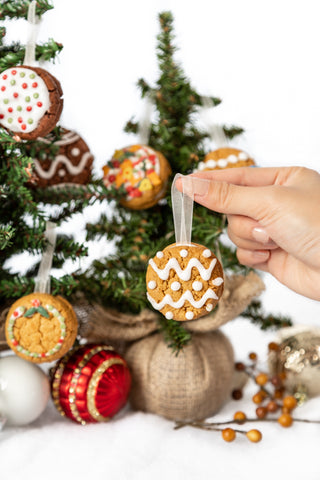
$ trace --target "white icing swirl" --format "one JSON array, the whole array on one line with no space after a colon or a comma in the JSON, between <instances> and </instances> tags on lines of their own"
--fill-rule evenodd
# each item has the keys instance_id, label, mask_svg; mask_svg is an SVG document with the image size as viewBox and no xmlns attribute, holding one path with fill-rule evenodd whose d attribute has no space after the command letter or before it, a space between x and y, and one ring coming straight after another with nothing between
<instances>
[{"instance_id":1,"label":"white icing swirl","mask_svg":"<svg viewBox=\"0 0 320 480\"><path fill-rule=\"evenodd\" d=\"M156 288L156 282L154 281L149 281L148 283L148 287L151 291L152 290Z\"/></svg>"},{"instance_id":2,"label":"white icing swirl","mask_svg":"<svg viewBox=\"0 0 320 480\"><path fill-rule=\"evenodd\" d=\"M82 157L80 163L77 165L73 165L69 159L64 155L57 155L53 161L51 162L49 170L44 170L41 166L41 162L34 158L35 169L40 178L49 179L53 177L60 163L64 164L71 175L77 175L81 173L85 167L88 161L93 155L89 152L85 152Z\"/></svg>"},{"instance_id":3,"label":"white icing swirl","mask_svg":"<svg viewBox=\"0 0 320 480\"><path fill-rule=\"evenodd\" d=\"M151 294L147 293L147 297L149 301L155 310L161 310L167 305L171 306L172 308L179 309L184 306L185 302L188 301L195 308L202 308L208 299L213 299L218 300L218 297L212 289L208 289L200 300L196 301L193 296L190 290L188 290L182 295L178 301L173 301L171 295L167 294L164 297L160 302L156 302L150 295Z\"/></svg>"},{"instance_id":4,"label":"white icing swirl","mask_svg":"<svg viewBox=\"0 0 320 480\"><path fill-rule=\"evenodd\" d=\"M209 267L206 269L200 262L197 258L191 258L186 268L182 270L176 258L172 257L167 263L163 269L158 268L152 258L149 262L149 264L158 275L161 280L168 280L170 271L172 269L176 272L178 276L182 281L186 281L190 280L191 276L191 272L193 267L197 268L201 277L204 281L208 281L211 276L217 260L215 259L212 260Z\"/></svg>"},{"instance_id":5,"label":"white icing swirl","mask_svg":"<svg viewBox=\"0 0 320 480\"><path fill-rule=\"evenodd\" d=\"M192 285L192 288L196 291L201 291L203 287L203 286L202 282L198 281L194 281Z\"/></svg>"}]
</instances>

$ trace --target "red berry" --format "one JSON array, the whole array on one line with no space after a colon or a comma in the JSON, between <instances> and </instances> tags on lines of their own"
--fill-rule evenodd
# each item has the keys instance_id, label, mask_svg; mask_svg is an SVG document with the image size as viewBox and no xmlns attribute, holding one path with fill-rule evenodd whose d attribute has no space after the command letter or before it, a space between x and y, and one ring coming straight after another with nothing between
<instances>
[{"instance_id":1,"label":"red berry","mask_svg":"<svg viewBox=\"0 0 320 480\"><path fill-rule=\"evenodd\" d=\"M119 168L120 164L121 163L117 160L113 160L112 162L112 166L115 168Z\"/></svg>"},{"instance_id":2,"label":"red berry","mask_svg":"<svg viewBox=\"0 0 320 480\"><path fill-rule=\"evenodd\" d=\"M11 73L12 75L16 75L17 71L16 70L12 70Z\"/></svg>"},{"instance_id":3,"label":"red berry","mask_svg":"<svg viewBox=\"0 0 320 480\"><path fill-rule=\"evenodd\" d=\"M33 299L35 300L31 300L33 301L31 302L33 306L37 307L40 306L41 303L39 299Z\"/></svg>"},{"instance_id":4,"label":"red berry","mask_svg":"<svg viewBox=\"0 0 320 480\"><path fill-rule=\"evenodd\" d=\"M26 124L22 124L21 127L22 130L26 130Z\"/></svg>"},{"instance_id":5,"label":"red berry","mask_svg":"<svg viewBox=\"0 0 320 480\"><path fill-rule=\"evenodd\" d=\"M149 169L148 171L147 169L147 173L146 171L147 175L148 175L154 172L154 169Z\"/></svg>"},{"instance_id":6,"label":"red berry","mask_svg":"<svg viewBox=\"0 0 320 480\"><path fill-rule=\"evenodd\" d=\"M41 353L41 357L45 357L47 355L45 353Z\"/></svg>"},{"instance_id":7,"label":"red berry","mask_svg":"<svg viewBox=\"0 0 320 480\"><path fill-rule=\"evenodd\" d=\"M16 317L20 314L19 313L18 311L14 311L13 313L14 317Z\"/></svg>"},{"instance_id":8,"label":"red berry","mask_svg":"<svg viewBox=\"0 0 320 480\"><path fill-rule=\"evenodd\" d=\"M137 189L133 189L130 194L133 197L138 197L142 196L142 192L141 191Z\"/></svg>"},{"instance_id":9,"label":"red berry","mask_svg":"<svg viewBox=\"0 0 320 480\"><path fill-rule=\"evenodd\" d=\"M63 337L62 339L61 337L58 342L58 343L62 344L64 341Z\"/></svg>"},{"instance_id":10,"label":"red berry","mask_svg":"<svg viewBox=\"0 0 320 480\"><path fill-rule=\"evenodd\" d=\"M1 88L1 91L5 91L6 89L5 85L4 87L3 85Z\"/></svg>"},{"instance_id":11,"label":"red berry","mask_svg":"<svg viewBox=\"0 0 320 480\"><path fill-rule=\"evenodd\" d=\"M28 87L27 83L23 83L22 86L23 89L26 89Z\"/></svg>"},{"instance_id":12,"label":"red berry","mask_svg":"<svg viewBox=\"0 0 320 480\"><path fill-rule=\"evenodd\" d=\"M18 342L15 340L13 340L12 343L15 347L16 346L18 345Z\"/></svg>"},{"instance_id":13,"label":"red berry","mask_svg":"<svg viewBox=\"0 0 320 480\"><path fill-rule=\"evenodd\" d=\"M25 109L30 112L31 110L32 112L32 107L30 106L29 106Z\"/></svg>"},{"instance_id":14,"label":"red berry","mask_svg":"<svg viewBox=\"0 0 320 480\"><path fill-rule=\"evenodd\" d=\"M17 92L14 92L13 94L14 98L17 98L19 96Z\"/></svg>"},{"instance_id":15,"label":"red berry","mask_svg":"<svg viewBox=\"0 0 320 480\"><path fill-rule=\"evenodd\" d=\"M36 83L35 81L32 85L33 88L36 88L38 85L37 81Z\"/></svg>"},{"instance_id":16,"label":"red berry","mask_svg":"<svg viewBox=\"0 0 320 480\"><path fill-rule=\"evenodd\" d=\"M37 102L37 106L40 107L42 107L43 103L42 105L42 102Z\"/></svg>"},{"instance_id":17,"label":"red berry","mask_svg":"<svg viewBox=\"0 0 320 480\"><path fill-rule=\"evenodd\" d=\"M22 117L18 117L18 122L20 123L24 122L23 121Z\"/></svg>"}]
</instances>

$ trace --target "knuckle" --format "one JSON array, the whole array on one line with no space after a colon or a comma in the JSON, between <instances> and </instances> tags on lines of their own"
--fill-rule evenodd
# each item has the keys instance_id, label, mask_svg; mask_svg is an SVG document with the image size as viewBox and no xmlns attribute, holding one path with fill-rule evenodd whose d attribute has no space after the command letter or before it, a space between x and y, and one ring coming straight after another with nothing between
<instances>
[{"instance_id":1,"label":"knuckle","mask_svg":"<svg viewBox=\"0 0 320 480\"><path fill-rule=\"evenodd\" d=\"M228 206L230 202L230 198L232 190L230 185L226 182L217 182L215 186L215 190L214 192L217 202L222 210L226 209Z\"/></svg>"}]
</instances>

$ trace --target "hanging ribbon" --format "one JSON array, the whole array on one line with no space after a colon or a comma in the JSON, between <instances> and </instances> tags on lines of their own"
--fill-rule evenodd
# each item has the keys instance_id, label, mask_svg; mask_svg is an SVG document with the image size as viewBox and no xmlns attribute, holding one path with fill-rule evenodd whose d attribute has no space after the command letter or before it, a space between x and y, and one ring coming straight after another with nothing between
<instances>
[{"instance_id":1,"label":"hanging ribbon","mask_svg":"<svg viewBox=\"0 0 320 480\"><path fill-rule=\"evenodd\" d=\"M217 148L221 148L228 145L228 141L222 126L217 124L213 122L211 113L214 106L214 104L211 98L207 96L202 96L201 99L204 108L201 113L202 118L206 126L209 135L212 142L216 144Z\"/></svg>"},{"instance_id":2,"label":"hanging ribbon","mask_svg":"<svg viewBox=\"0 0 320 480\"><path fill-rule=\"evenodd\" d=\"M37 4L36 0L33 0L29 5L28 12L27 21L28 19L30 31L28 40L26 45L24 61L23 62L24 65L33 66L35 63L35 59L36 41L38 33L39 27L39 17L36 16L36 8Z\"/></svg>"},{"instance_id":3,"label":"hanging ribbon","mask_svg":"<svg viewBox=\"0 0 320 480\"><path fill-rule=\"evenodd\" d=\"M147 95L145 99L144 107L142 115L138 125L138 129L139 143L143 145L148 145L151 127L151 118L154 106L154 102L153 101L149 95Z\"/></svg>"},{"instance_id":4,"label":"hanging ribbon","mask_svg":"<svg viewBox=\"0 0 320 480\"><path fill-rule=\"evenodd\" d=\"M194 196L192 180L192 177L188 176L184 176L180 174L176 174L172 183L171 194L173 214L174 224L176 243L179 244L186 245L191 244L192 223ZM180 177L182 181L182 193L176 187L176 182Z\"/></svg>"},{"instance_id":5,"label":"hanging ribbon","mask_svg":"<svg viewBox=\"0 0 320 480\"><path fill-rule=\"evenodd\" d=\"M48 243L46 249L43 254L35 284L34 292L43 293L50 293L50 272L52 264L53 254L55 249L56 239L56 229L55 231L56 224L52 222L47 222L46 226L45 237Z\"/></svg>"}]
</instances>

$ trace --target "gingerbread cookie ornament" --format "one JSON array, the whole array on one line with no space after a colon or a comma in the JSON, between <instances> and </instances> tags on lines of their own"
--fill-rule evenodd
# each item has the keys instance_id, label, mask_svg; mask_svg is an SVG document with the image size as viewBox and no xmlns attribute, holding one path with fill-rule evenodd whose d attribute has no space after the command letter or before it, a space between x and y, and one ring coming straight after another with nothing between
<instances>
[{"instance_id":1,"label":"gingerbread cookie ornament","mask_svg":"<svg viewBox=\"0 0 320 480\"><path fill-rule=\"evenodd\" d=\"M40 363L53 361L63 356L73 345L77 335L77 317L70 303L60 296L54 296L50 294L50 272L56 236L54 223L48 222L45 234L48 241L48 246L42 257L37 278L35 284L35 292L18 299L11 307L7 315L5 330L7 342L10 348L19 356L34 363Z\"/></svg>"},{"instance_id":2,"label":"gingerbread cookie ornament","mask_svg":"<svg viewBox=\"0 0 320 480\"><path fill-rule=\"evenodd\" d=\"M255 162L247 153L242 150L229 147L223 147L210 152L204 158L203 162L199 162L197 169L194 171L206 171L223 169L228 168L235 168L251 166L255 166Z\"/></svg>"},{"instance_id":3,"label":"gingerbread cookie ornament","mask_svg":"<svg viewBox=\"0 0 320 480\"><path fill-rule=\"evenodd\" d=\"M147 297L153 308L159 311L169 320L187 321L196 319L210 313L217 304L223 292L224 285L223 270L219 261L211 250L201 245L191 243L192 218L193 206L192 177L184 177L185 193L181 193L175 188L176 179L183 176L177 174L172 185L172 201L176 240L175 244L170 245L162 251L157 252L156 256L149 261L146 278L147 290Z\"/></svg>"}]
</instances>

